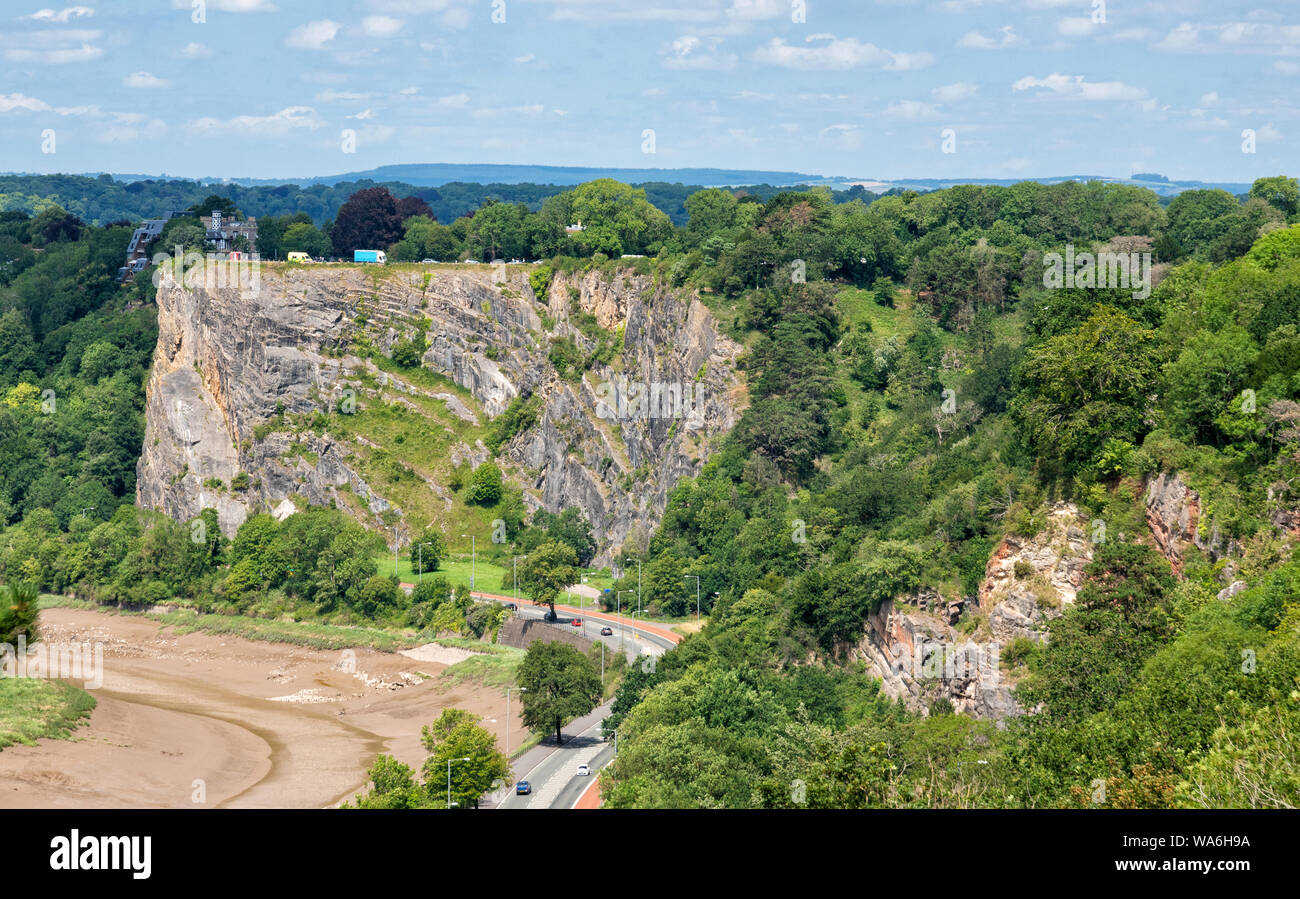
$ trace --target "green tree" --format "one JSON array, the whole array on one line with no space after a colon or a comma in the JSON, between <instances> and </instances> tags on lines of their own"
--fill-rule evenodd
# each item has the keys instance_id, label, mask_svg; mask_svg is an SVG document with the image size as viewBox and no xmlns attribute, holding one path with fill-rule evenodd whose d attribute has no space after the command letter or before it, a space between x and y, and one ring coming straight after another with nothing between
<instances>
[{"instance_id":1,"label":"green tree","mask_svg":"<svg viewBox=\"0 0 1300 899\"><path fill-rule=\"evenodd\" d=\"M461 709L452 708L444 710L433 724L422 728L421 743L430 754L423 765L423 777L430 800L440 797L445 805L448 767L450 761L451 801L459 808L476 807L482 795L510 778L509 759L497 749L495 737L478 723L478 717Z\"/></svg>"},{"instance_id":2,"label":"green tree","mask_svg":"<svg viewBox=\"0 0 1300 899\"><path fill-rule=\"evenodd\" d=\"M0 644L6 644L12 647L17 645L18 637L22 636L28 644L34 643L38 638L37 626L39 617L38 592L36 586L27 582L11 582L6 588L3 596L0 600Z\"/></svg>"},{"instance_id":3,"label":"green tree","mask_svg":"<svg viewBox=\"0 0 1300 899\"><path fill-rule=\"evenodd\" d=\"M503 490L501 468L489 460L480 465L474 470L466 497L468 503L489 507L497 504L501 499Z\"/></svg>"},{"instance_id":4,"label":"green tree","mask_svg":"<svg viewBox=\"0 0 1300 899\"><path fill-rule=\"evenodd\" d=\"M1300 210L1300 180L1294 177L1276 176L1257 179L1252 186L1249 193L1251 197L1262 199L1279 210L1288 217L1295 216Z\"/></svg>"},{"instance_id":5,"label":"green tree","mask_svg":"<svg viewBox=\"0 0 1300 899\"><path fill-rule=\"evenodd\" d=\"M577 581L580 573L577 567L577 557L572 547L559 541L551 541L541 545L527 555L519 567L519 578L521 586L536 603L549 605L554 614L555 602L560 592Z\"/></svg>"},{"instance_id":6,"label":"green tree","mask_svg":"<svg viewBox=\"0 0 1300 899\"><path fill-rule=\"evenodd\" d=\"M409 558L412 569L418 572L432 572L438 570L441 561L446 555L445 541L442 532L431 527L423 530L411 544L409 552Z\"/></svg>"},{"instance_id":7,"label":"green tree","mask_svg":"<svg viewBox=\"0 0 1300 899\"><path fill-rule=\"evenodd\" d=\"M555 730L557 743L562 741L561 729L564 724L591 711L599 700L602 690L599 675L589 659L572 646L555 642L535 642L530 646L518 672L518 682L522 689L523 717L524 724L535 731L551 727Z\"/></svg>"}]
</instances>

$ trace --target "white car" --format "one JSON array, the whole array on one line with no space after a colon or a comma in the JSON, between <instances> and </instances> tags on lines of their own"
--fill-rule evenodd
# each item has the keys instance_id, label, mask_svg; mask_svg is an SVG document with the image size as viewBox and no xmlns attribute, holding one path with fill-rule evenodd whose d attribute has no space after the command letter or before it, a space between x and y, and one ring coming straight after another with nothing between
<instances>
[{"instance_id":1,"label":"white car","mask_svg":"<svg viewBox=\"0 0 1300 899\"><path fill-rule=\"evenodd\" d=\"M577 768L577 776L590 776L590 769L588 764L580 764Z\"/></svg>"}]
</instances>

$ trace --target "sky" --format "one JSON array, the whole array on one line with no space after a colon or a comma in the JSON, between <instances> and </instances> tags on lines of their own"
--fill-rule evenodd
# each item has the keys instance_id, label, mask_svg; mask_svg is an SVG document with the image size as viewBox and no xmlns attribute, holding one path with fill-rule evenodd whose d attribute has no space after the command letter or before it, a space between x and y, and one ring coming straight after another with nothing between
<instances>
[{"instance_id":1,"label":"sky","mask_svg":"<svg viewBox=\"0 0 1300 899\"><path fill-rule=\"evenodd\" d=\"M1048 177L1052 175L1162 173L1173 179L1247 182L1264 175L1300 173L1300 0L855 0L122 0L67 6L0 0L0 171L142 173L194 177L304 177L423 162L768 169L864 179Z\"/></svg>"}]
</instances>

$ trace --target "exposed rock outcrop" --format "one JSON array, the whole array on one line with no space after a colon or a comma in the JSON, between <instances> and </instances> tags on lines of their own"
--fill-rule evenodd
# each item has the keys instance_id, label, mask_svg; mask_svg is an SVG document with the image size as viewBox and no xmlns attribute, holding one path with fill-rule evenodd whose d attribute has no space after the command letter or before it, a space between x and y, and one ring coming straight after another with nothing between
<instances>
[{"instance_id":1,"label":"exposed rock outcrop","mask_svg":"<svg viewBox=\"0 0 1300 899\"><path fill-rule=\"evenodd\" d=\"M440 400L455 418L475 424L498 416L522 393L542 398L538 420L503 446L498 459L523 488L528 504L554 511L577 505L591 521L604 558L617 549L635 525L654 526L677 479L697 472L718 437L734 425L746 395L734 365L741 347L717 332L711 314L697 299L662 288L646 275L593 273L555 278L544 306L534 297L526 267L421 270L263 265L253 285L178 284L166 271L158 292L159 336L148 388L145 443L138 467L137 502L184 520L215 507L223 532L231 534L252 510L286 511L285 502L327 503L346 491L361 502L339 502L375 524L391 503L362 479L349 459L363 438L341 442L317 429L284 431L279 416L335 410L348 401L365 403L363 381L392 401L419 410L407 397ZM384 353L420 332L426 337L424 364L470 392L477 408L449 392L429 391L378 370L354 349L370 346ZM548 358L553 338L570 338L589 354L597 341L569 320L578 312L591 313L605 330L622 329L622 352L571 380L563 380ZM629 383L690 385L691 401L669 416L608 403L609 385ZM453 462L482 463L488 451L481 444L452 446ZM424 480L432 492L449 502L445 486Z\"/></svg>"},{"instance_id":2,"label":"exposed rock outcrop","mask_svg":"<svg viewBox=\"0 0 1300 899\"><path fill-rule=\"evenodd\" d=\"M1194 546L1203 552L1212 563L1226 556L1239 554L1239 548L1233 542L1224 540L1217 525L1213 522L1203 523L1203 505L1199 494L1193 490L1176 474L1162 472L1148 482L1145 498L1145 517L1155 543L1177 574L1181 574L1187 547Z\"/></svg>"},{"instance_id":3,"label":"exposed rock outcrop","mask_svg":"<svg viewBox=\"0 0 1300 899\"><path fill-rule=\"evenodd\" d=\"M1045 529L1031 538L1008 534L992 553L976 597L946 598L932 588L884 605L868 619L862 640L846 649L848 657L863 660L882 681L882 691L918 710L925 710L937 699L948 699L957 711L984 718L1001 719L1020 713L1012 696L1013 674L1001 665L1001 651L1016 638L1044 641L1051 621L1060 616L1063 605L1073 603L1085 568L1092 556L1092 546L1085 531L1086 520L1072 503L1060 503L1051 509ZM969 635L955 628L964 613L984 617Z\"/></svg>"},{"instance_id":4,"label":"exposed rock outcrop","mask_svg":"<svg viewBox=\"0 0 1300 899\"><path fill-rule=\"evenodd\" d=\"M996 643L974 640L957 632L941 617L926 612L906 610L887 600L878 611L869 617L863 639L848 649L847 658L865 661L873 674L882 679L882 693L892 698L901 699L911 708L925 712L936 699L948 699L957 712L983 718L1002 719L1015 715L1018 711L1000 663L1000 648Z\"/></svg>"}]
</instances>

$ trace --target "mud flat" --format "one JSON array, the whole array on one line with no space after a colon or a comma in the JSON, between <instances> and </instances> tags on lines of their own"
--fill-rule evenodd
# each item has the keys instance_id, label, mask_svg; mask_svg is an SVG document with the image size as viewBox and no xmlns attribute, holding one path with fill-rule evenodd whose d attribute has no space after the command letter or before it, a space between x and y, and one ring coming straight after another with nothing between
<instances>
[{"instance_id":1,"label":"mud flat","mask_svg":"<svg viewBox=\"0 0 1300 899\"><path fill-rule=\"evenodd\" d=\"M363 649L341 652L200 633L176 635L172 628L147 618L69 609L49 609L41 614L44 640L104 643L103 687L91 691L99 703L88 723L75 731L71 740L40 740L36 746L12 746L0 752L0 808L212 808L216 807L321 808L348 798L365 784L365 771L378 753L387 753L418 769L426 755L419 742L420 728L450 706L476 713L504 746L505 704L503 691L475 684L452 684L437 677L461 652L387 653ZM513 706L512 745L518 745L527 735Z\"/></svg>"}]
</instances>

